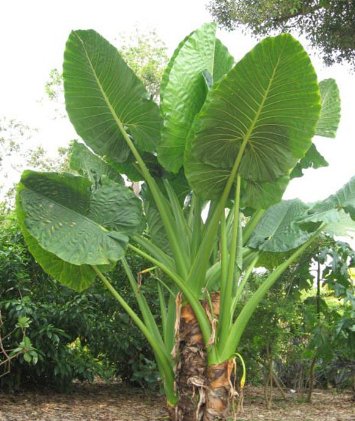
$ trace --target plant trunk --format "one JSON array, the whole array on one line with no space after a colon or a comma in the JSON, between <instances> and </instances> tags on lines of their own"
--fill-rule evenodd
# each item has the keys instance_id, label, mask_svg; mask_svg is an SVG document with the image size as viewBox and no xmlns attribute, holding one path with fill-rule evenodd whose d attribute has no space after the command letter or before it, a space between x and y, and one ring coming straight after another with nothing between
<instances>
[{"instance_id":1,"label":"plant trunk","mask_svg":"<svg viewBox=\"0 0 355 421\"><path fill-rule=\"evenodd\" d=\"M170 419L174 421L209 421L226 420L229 414L232 394L231 376L233 369L233 361L227 361L216 365L208 366L206 347L196 318L191 306L188 304L181 307L180 321L178 328L178 350L176 372L176 386L179 399L177 407L169 409ZM219 294L212 294L210 302L206 300L202 303L213 327L215 318L219 315Z\"/></svg>"},{"instance_id":2,"label":"plant trunk","mask_svg":"<svg viewBox=\"0 0 355 421\"><path fill-rule=\"evenodd\" d=\"M188 304L181 308L181 312L179 330L178 363L176 369L176 385L179 398L178 406L175 409L175 414L171 419L175 421L198 421L202 419L202 407L204 403L204 392L206 373L206 353L201 331L191 306Z\"/></svg>"},{"instance_id":3,"label":"plant trunk","mask_svg":"<svg viewBox=\"0 0 355 421\"><path fill-rule=\"evenodd\" d=\"M229 415L230 417L231 409L231 399L233 395L231 392L233 388L231 381L231 377L233 370L234 363L233 360L229 360L220 364L209 366L207 372L207 385L205 411L203 421L207 421L226 420Z\"/></svg>"}]
</instances>

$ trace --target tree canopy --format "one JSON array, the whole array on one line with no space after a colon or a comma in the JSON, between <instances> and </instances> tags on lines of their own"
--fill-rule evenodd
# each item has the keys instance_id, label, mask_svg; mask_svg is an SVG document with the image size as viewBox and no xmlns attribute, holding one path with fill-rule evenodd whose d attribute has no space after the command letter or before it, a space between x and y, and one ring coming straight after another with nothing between
<instances>
[{"instance_id":1,"label":"tree canopy","mask_svg":"<svg viewBox=\"0 0 355 421\"><path fill-rule=\"evenodd\" d=\"M306 36L313 46L319 49L325 63L329 65L338 62L348 62L355 68L355 2L351 0L255 0L248 1L231 0L211 0L208 7L212 15L218 23L228 30L232 30L237 27L242 26L257 36L263 36L272 32L297 31Z\"/></svg>"},{"instance_id":2,"label":"tree canopy","mask_svg":"<svg viewBox=\"0 0 355 421\"><path fill-rule=\"evenodd\" d=\"M165 44L154 30L145 33L140 31L139 29L136 29L135 33L129 34L122 34L119 49L124 59L136 74L142 81L147 90L156 100L159 96L160 84L164 69L168 61L167 48Z\"/></svg>"}]
</instances>

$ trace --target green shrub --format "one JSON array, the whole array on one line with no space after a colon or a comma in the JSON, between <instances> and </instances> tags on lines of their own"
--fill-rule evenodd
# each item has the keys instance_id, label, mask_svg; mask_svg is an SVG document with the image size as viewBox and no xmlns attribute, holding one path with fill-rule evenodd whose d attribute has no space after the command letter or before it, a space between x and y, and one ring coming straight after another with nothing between
<instances>
[{"instance_id":1,"label":"green shrub","mask_svg":"<svg viewBox=\"0 0 355 421\"><path fill-rule=\"evenodd\" d=\"M28 385L53 387L62 390L68 387L74 379L93 381L96 375L107 379L115 376L133 384L148 386L153 384L158 376L152 354L140 332L135 329L132 322L118 306L114 299L97 283L83 294L78 294L59 284L44 273L27 251L16 222L11 215L1 217L0 248L0 308L3 324L0 328L2 337L7 337L4 344L6 350L17 350L17 356L11 360L10 372L0 378L0 387L4 389L17 389ZM113 283L132 306L136 307L134 298L125 279L118 268L111 274ZM151 290L156 288L155 284L142 286L149 300ZM131 262L137 273L145 264L141 261ZM26 321L26 327L21 329L18 325L19 320ZM0 368L3 375L9 364L4 363ZM0 361L5 362L5 356L0 352Z\"/></svg>"}]
</instances>

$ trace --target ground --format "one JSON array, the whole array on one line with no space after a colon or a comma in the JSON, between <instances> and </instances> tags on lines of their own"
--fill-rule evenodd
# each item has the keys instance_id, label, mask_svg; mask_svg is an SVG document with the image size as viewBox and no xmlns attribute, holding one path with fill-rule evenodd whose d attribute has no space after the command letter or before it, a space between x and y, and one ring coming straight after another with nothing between
<instances>
[{"instance_id":1,"label":"ground","mask_svg":"<svg viewBox=\"0 0 355 421\"><path fill-rule=\"evenodd\" d=\"M50 392L28 392L9 395L0 393L0 421L102 421L160 421L167 420L163 398L146 393L141 390L129 389L116 385L94 384L96 385L76 385L69 394L62 394ZM245 392L244 414L239 414L235 419L241 421L355 421L355 405L350 393L343 393L339 394L331 391L315 391L313 405L302 403L295 394L289 394L286 401L276 396L272 410L266 410L262 395L262 389L248 388Z\"/></svg>"}]
</instances>

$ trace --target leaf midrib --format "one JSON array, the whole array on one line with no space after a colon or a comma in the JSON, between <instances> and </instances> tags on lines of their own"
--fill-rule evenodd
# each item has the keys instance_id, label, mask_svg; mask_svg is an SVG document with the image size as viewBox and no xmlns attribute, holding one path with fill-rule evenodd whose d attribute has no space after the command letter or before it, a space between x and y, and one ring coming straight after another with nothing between
<instances>
[{"instance_id":1,"label":"leaf midrib","mask_svg":"<svg viewBox=\"0 0 355 421\"><path fill-rule=\"evenodd\" d=\"M94 67L91 59L85 46L84 42L77 33L76 31L75 34L79 40L82 45L84 52L91 70L99 89L103 97L108 108L116 123L121 134L123 135L124 129L124 124L116 113L116 112L109 99L97 75L97 73Z\"/></svg>"},{"instance_id":2,"label":"leaf midrib","mask_svg":"<svg viewBox=\"0 0 355 421\"><path fill-rule=\"evenodd\" d=\"M280 61L283 50L282 49L279 56L274 68L270 79L267 87L263 95L263 97L255 116L245 136L243 141L236 159L236 161L241 153L241 156L240 161L238 166L239 168L246 147L256 126L263 109L266 100L269 94L272 85L274 81L276 72L280 63Z\"/></svg>"}]
</instances>

